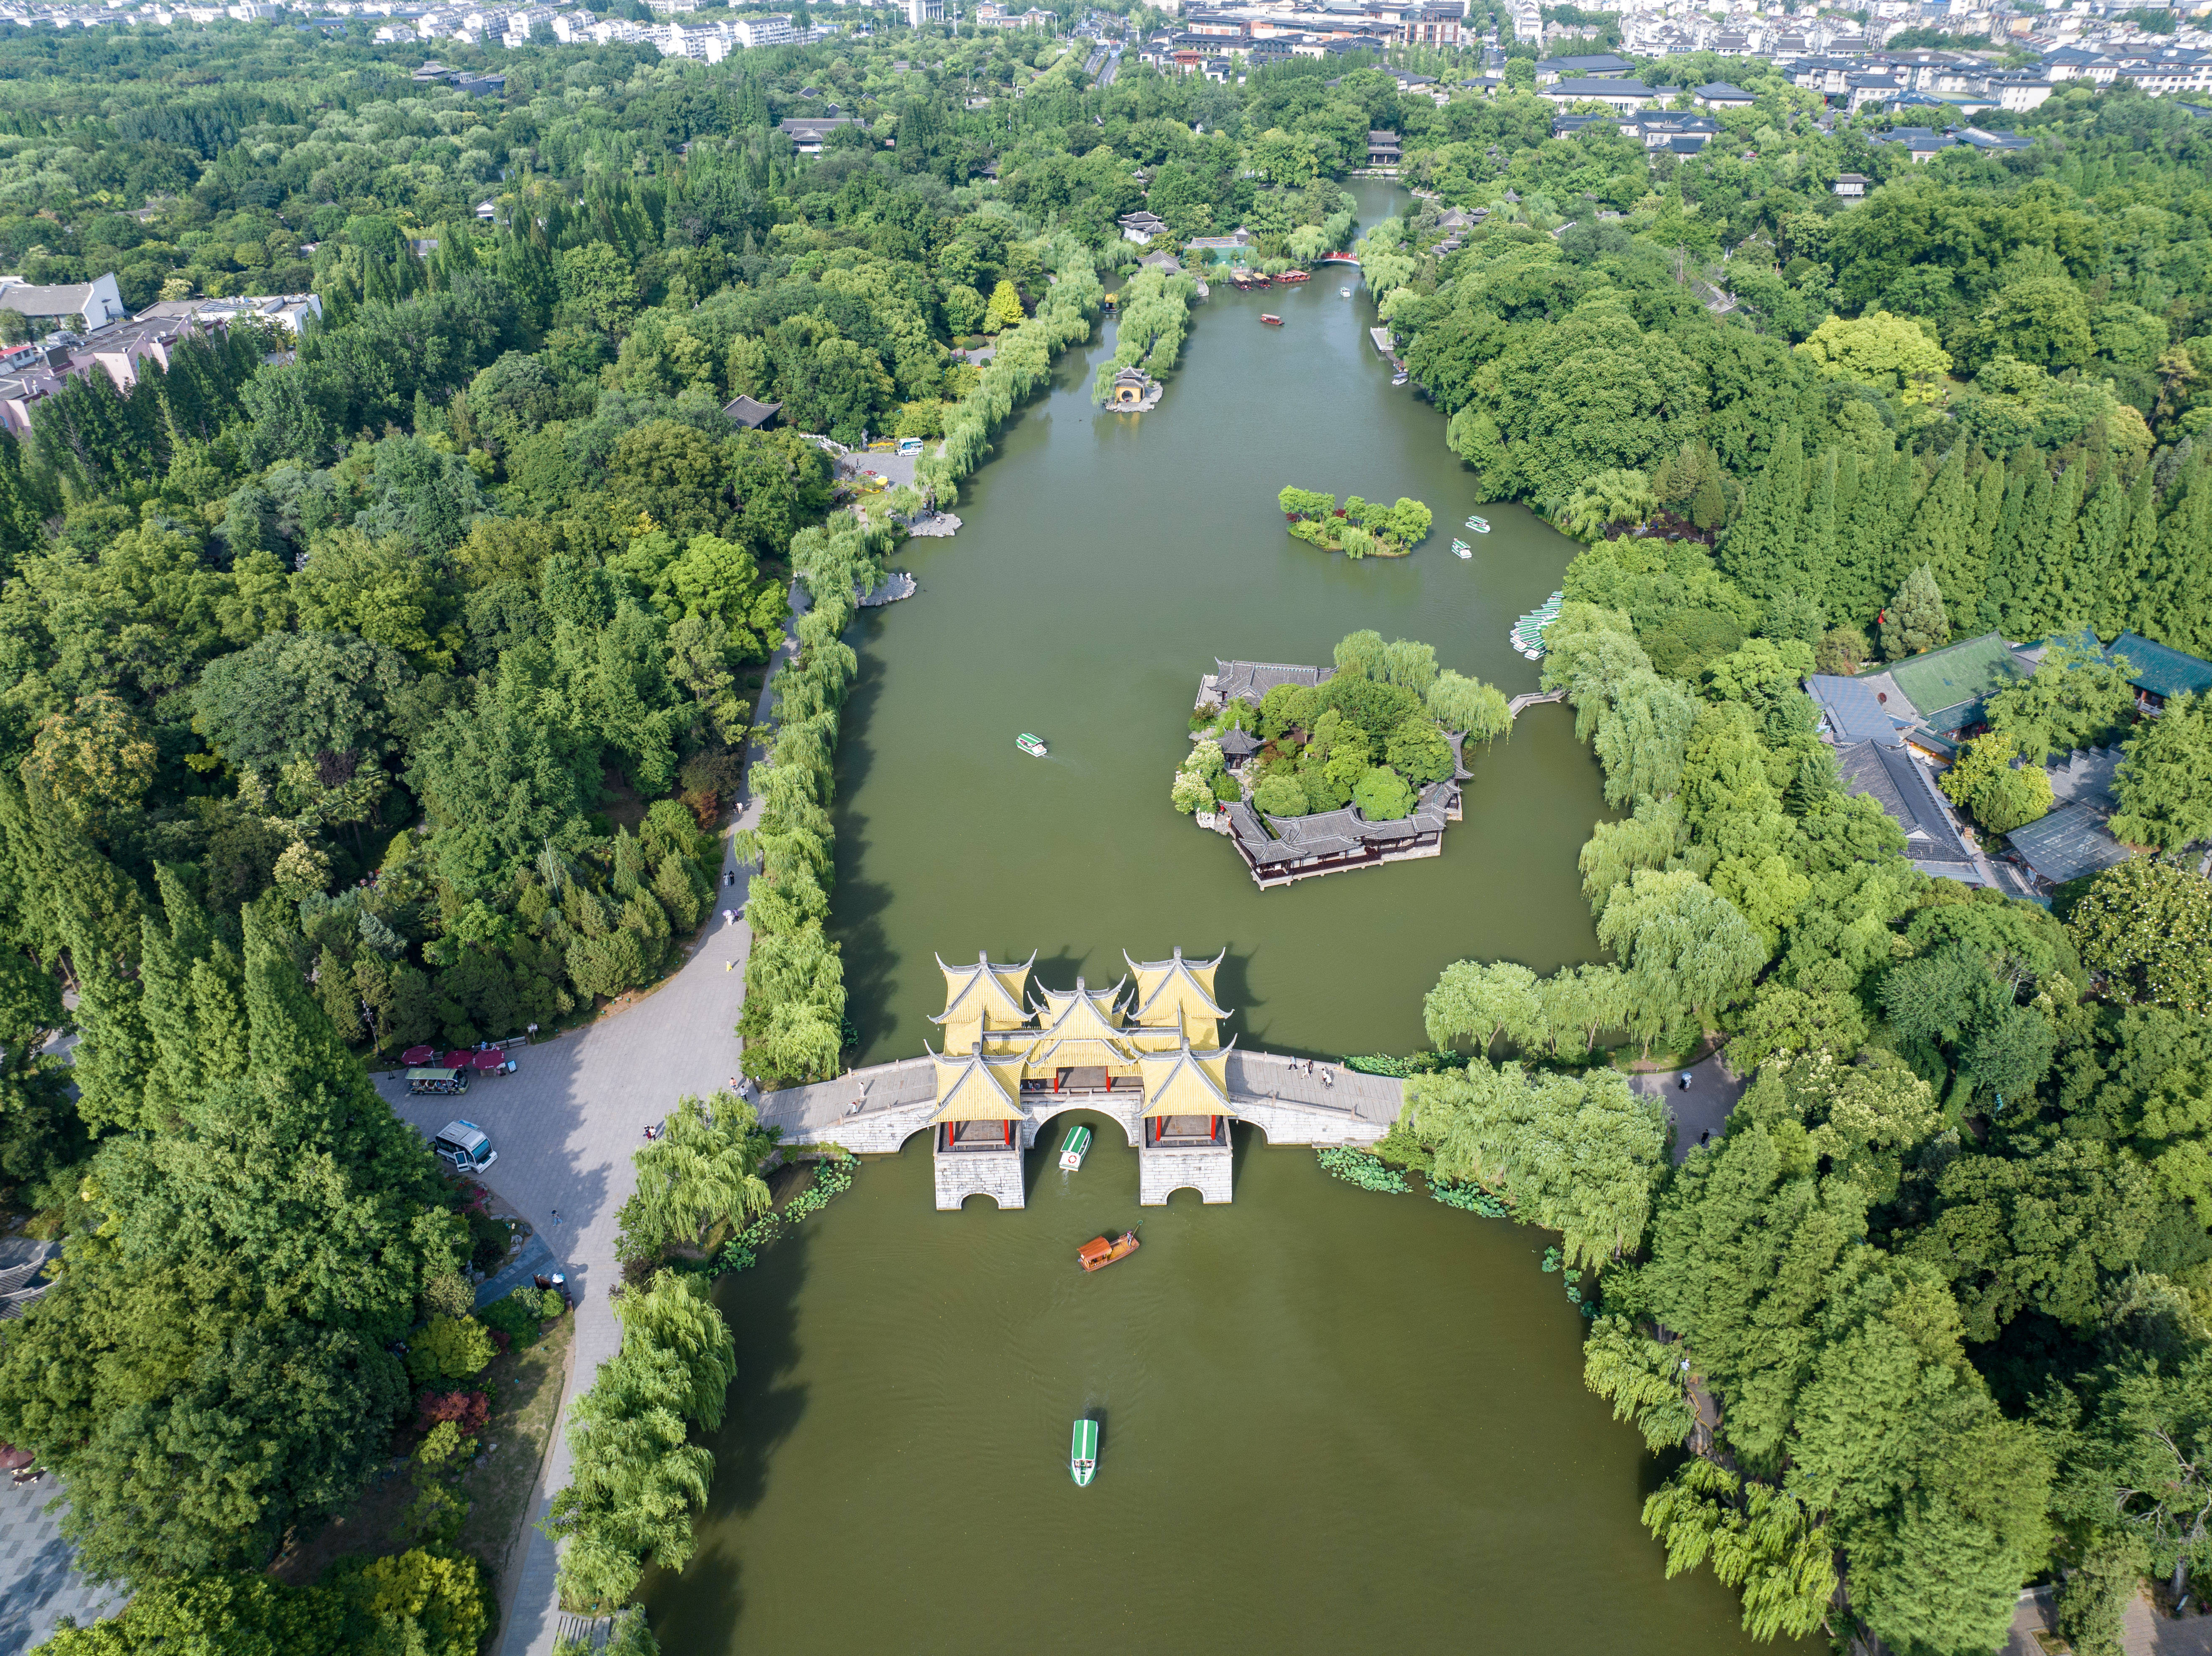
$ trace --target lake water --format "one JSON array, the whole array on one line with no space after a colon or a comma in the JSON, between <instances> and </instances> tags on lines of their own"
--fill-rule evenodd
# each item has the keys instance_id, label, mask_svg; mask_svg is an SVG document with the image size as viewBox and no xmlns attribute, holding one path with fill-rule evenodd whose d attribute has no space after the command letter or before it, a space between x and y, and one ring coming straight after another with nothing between
<instances>
[{"instance_id":1,"label":"lake water","mask_svg":"<svg viewBox=\"0 0 2212 1656\"><path fill-rule=\"evenodd\" d=\"M740 1357L696 1561L645 1594L663 1649L689 1656L774 1652L1141 1653L1445 1651L1700 1653L1747 1650L1733 1597L1705 1572L1670 1583L1637 1513L1659 1471L1580 1378L1582 1319L1540 1262L1547 1234L1331 1180L1308 1151L1267 1149L1240 1128L1234 1204L1204 1209L1189 1191L1146 1213L1141 1251L1097 1277L1075 1269L1078 1244L1137 1220L1135 1154L1102 1117L1088 1162L1072 1180L1033 1152L1028 1208L933 1212L927 1139L863 1167L854 1190L719 1289ZM1542 970L1597 953L1574 858L1601 807L1597 772L1562 707L1540 707L1471 763L1466 813L1437 858L1260 892L1229 843L1170 812L1167 794L1198 680L1217 657L1316 663L1355 628L1431 641L1442 661L1517 693L1537 672L1506 643L1511 622L1555 589L1572 547L1518 507L1484 503L1442 441L1441 416L1389 381L1366 337L1372 307L1331 269L1306 286L1206 302L1162 407L1133 418L1095 412L1087 389L1111 335L1071 355L966 488L957 538L906 549L921 591L858 628L862 675L842 725L834 915L868 1062L920 1052L943 994L933 958L1037 959L1045 982L1117 980L1122 956L1228 951L1216 988L1248 1045L1328 1055L1420 1046L1419 997L1451 959L1509 956ZM1283 483L1431 504L1438 531L1410 559L1354 564L1288 539L1273 501ZM1079 1490L1065 1467L1071 1421L1087 1410L1104 1422L1098 1480ZM1465 562L1449 555L1455 525L1479 508L1495 525ZM1042 762L1014 749L1024 729L1051 744ZM1368 185L1364 209L1389 211L1389 191Z\"/></svg>"},{"instance_id":2,"label":"lake water","mask_svg":"<svg viewBox=\"0 0 2212 1656\"><path fill-rule=\"evenodd\" d=\"M1093 1146L1079 1174L1053 1166L1056 1138L1031 1154L1027 1208L934 1213L927 1138L863 1168L854 1189L720 1288L740 1360L696 1558L681 1577L652 1580L644 1598L665 1651L687 1656L865 1652L1130 1656L1449 1651L1698 1656L1749 1650L1732 1595L1707 1570L1666 1582L1662 1552L1636 1521L1658 1468L1580 1379L1581 1317L1540 1263L1547 1234L1333 1180L1307 1150L1266 1149L1239 1129L1235 1203L1202 1208L1190 1192L1139 1215L1135 1152L1103 1116ZM1079 1489L1066 1470L1071 1421L1089 1410L1104 1422L1097 1482ZM1138 1253L1091 1277L1074 1265L1079 1242L1144 1218Z\"/></svg>"},{"instance_id":3,"label":"lake water","mask_svg":"<svg viewBox=\"0 0 2212 1656\"><path fill-rule=\"evenodd\" d=\"M1399 388L1366 337L1373 307L1345 267L1323 267L1307 285L1241 295L1222 283L1195 310L1184 360L1158 410L1137 416L1095 410L1088 390L1112 335L1065 356L1053 385L1004 430L997 453L964 486L956 538L912 542L899 555L921 591L855 628L862 669L840 744L834 914L865 1064L919 1053L944 999L935 960L1037 959L1047 982L1112 984L1134 959L1229 951L1217 986L1246 1044L1317 1056L1419 1046L1419 999L1446 963L1468 955L1521 960L1540 972L1598 953L1575 858L1601 807L1599 772L1563 706L1529 709L1508 739L1471 750L1464 821L1448 830L1441 858L1339 875L1262 893L1229 841L1173 813L1167 800L1200 680L1218 658L1325 664L1337 639L1359 628L1432 643L1441 663L1516 692L1536 688L1538 669L1508 644L1512 622L1556 590L1574 545L1517 506L1487 504L1443 440L1440 412ZM1274 500L1284 484L1431 505L1437 530L1411 557L1355 562L1290 538ZM1015 749L1024 730L1049 744L1044 761ZM1458 527L1478 510L1494 525L1486 537ZM1364 185L1373 211L1387 211L1388 186ZM1455 535L1474 547L1470 561L1451 555Z\"/></svg>"}]
</instances>

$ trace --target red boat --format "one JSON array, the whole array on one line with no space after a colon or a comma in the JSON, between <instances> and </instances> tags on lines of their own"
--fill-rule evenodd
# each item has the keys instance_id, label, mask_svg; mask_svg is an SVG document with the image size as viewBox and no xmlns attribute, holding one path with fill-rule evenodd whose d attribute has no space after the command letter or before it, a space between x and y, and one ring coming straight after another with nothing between
<instances>
[{"instance_id":1,"label":"red boat","mask_svg":"<svg viewBox=\"0 0 2212 1656\"><path fill-rule=\"evenodd\" d=\"M1133 1253L1140 1245L1135 1230L1130 1230L1112 1240L1102 1235L1081 1246L1078 1253L1079 1263L1086 1272L1094 1271Z\"/></svg>"},{"instance_id":2,"label":"red boat","mask_svg":"<svg viewBox=\"0 0 2212 1656\"><path fill-rule=\"evenodd\" d=\"M1266 325L1276 326L1283 325L1281 317L1271 313L1262 313L1260 319Z\"/></svg>"},{"instance_id":3,"label":"red boat","mask_svg":"<svg viewBox=\"0 0 2212 1656\"><path fill-rule=\"evenodd\" d=\"M1284 283L1292 283L1304 282L1310 280L1310 273L1304 270L1291 270L1282 274L1274 279Z\"/></svg>"}]
</instances>

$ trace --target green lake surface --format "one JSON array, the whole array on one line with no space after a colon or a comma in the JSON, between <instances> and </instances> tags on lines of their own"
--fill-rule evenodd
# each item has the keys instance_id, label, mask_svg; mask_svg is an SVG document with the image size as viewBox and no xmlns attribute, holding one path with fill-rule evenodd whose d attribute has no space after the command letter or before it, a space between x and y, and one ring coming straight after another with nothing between
<instances>
[{"instance_id":1,"label":"green lake surface","mask_svg":"<svg viewBox=\"0 0 2212 1656\"><path fill-rule=\"evenodd\" d=\"M1705 1656L1760 1649L1741 1633L1735 1597L1705 1569L1667 1582L1662 1550L1637 1523L1659 1466L1580 1380L1582 1319L1540 1262L1549 1234L1331 1180L1308 1150L1268 1148L1240 1128L1234 1204L1205 1208L1187 1191L1164 1209L1136 1209L1136 1153L1103 1116L1068 1115L1030 1158L1028 1206L935 1213L927 1137L861 1168L854 1188L719 1287L740 1362L696 1557L681 1577L650 1580L644 1602L669 1656L854 1652L1210 1656L1226 1652L1475 1652ZM1079 1243L1143 1218L1140 1250L1095 1276L1076 1268ZM1072 1421L1088 1411L1103 1422L1097 1479L1079 1489L1066 1466ZM1081 1119L1097 1137L1079 1174L1053 1166L1059 1134Z\"/></svg>"},{"instance_id":2,"label":"green lake surface","mask_svg":"<svg viewBox=\"0 0 2212 1656\"><path fill-rule=\"evenodd\" d=\"M862 1167L854 1189L718 1288L740 1362L696 1561L648 1581L645 1603L671 1656L767 1652L1152 1653L1459 1651L1698 1653L1747 1650L1733 1596L1705 1571L1671 1582L1637 1515L1658 1469L1580 1378L1582 1318L1540 1263L1549 1234L1330 1180L1309 1150L1269 1149L1241 1127L1233 1204L1202 1208L1191 1191L1139 1214L1134 1150L1099 1117L1089 1162L1072 1180L1048 1164L1066 1121L1031 1156L1028 1207L934 1212L927 1137ZM1442 415L1389 380L1367 337L1372 308L1351 273L1326 266L1304 287L1244 295L1217 286L1158 411L1135 417L1094 411L1088 392L1110 325L1011 424L958 502L959 535L902 549L921 591L855 628L862 671L842 729L834 913L866 1063L919 1053L943 997L933 958L1024 960L1053 986L1117 981L1123 959L1227 951L1216 988L1245 1044L1323 1056L1421 1046L1419 998L1452 959L1512 957L1540 970L1597 955L1575 858L1601 808L1598 773L1562 707L1540 707L1471 763L1465 821L1448 830L1443 856L1260 892L1230 844L1171 812L1167 796L1199 679L1218 657L1318 664L1355 628L1432 642L1442 662L1518 693L1538 675L1506 642L1512 621L1555 590L1572 546L1519 507L1486 503L1443 441ZM1284 483L1431 505L1437 531L1410 559L1352 563L1288 538L1273 500ZM1144 1218L1142 1250L1096 1277L1076 1270L1077 1245ZM1076 1489L1065 1465L1072 1420L1088 1410L1104 1422L1097 1482ZM1370 220L1404 197L1362 185ZM1051 744L1043 761L1013 747L1026 729ZM1457 530L1478 509L1495 532Z\"/></svg>"},{"instance_id":3,"label":"green lake surface","mask_svg":"<svg viewBox=\"0 0 2212 1656\"><path fill-rule=\"evenodd\" d=\"M854 633L861 670L840 737L834 913L864 1065L920 1053L945 992L935 961L1037 960L1048 982L1112 984L1134 959L1227 952L1217 990L1246 1044L1317 1057L1420 1046L1419 998L1448 962L1470 955L1519 960L1540 972L1599 953L1575 860L1602 807L1598 768L1561 705L1527 711L1509 738L1470 749L1464 821L1449 828L1440 858L1343 873L1262 893L1230 842L1172 811L1168 798L1200 680L1217 658L1323 664L1341 636L1362 628L1433 644L1440 662L1516 693L1537 688L1538 669L1509 645L1512 622L1556 590L1575 545L1517 506L1486 503L1443 439L1442 413L1390 380L1368 337L1373 309L1351 268L1322 266L1308 284L1242 294L1221 282L1195 310L1184 358L1155 412L1121 416L1094 409L1089 387L1113 332L1063 358L1053 385L1003 430L995 455L963 485L956 537L910 542L895 559L918 579L916 597L867 615ZM1436 530L1410 557L1353 561L1289 537L1275 496L1291 482L1345 496L1425 500ZM1371 217L1388 211L1389 186L1365 185ZM1049 745L1042 761L1014 747L1025 730ZM1460 527L1478 511L1494 526L1486 536Z\"/></svg>"}]
</instances>

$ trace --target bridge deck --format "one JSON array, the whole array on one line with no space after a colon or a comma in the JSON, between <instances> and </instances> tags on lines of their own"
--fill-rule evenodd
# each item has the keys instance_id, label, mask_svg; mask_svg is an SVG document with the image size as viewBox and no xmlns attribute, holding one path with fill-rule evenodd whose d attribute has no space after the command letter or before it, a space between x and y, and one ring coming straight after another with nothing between
<instances>
[{"instance_id":1,"label":"bridge deck","mask_svg":"<svg viewBox=\"0 0 2212 1656\"><path fill-rule=\"evenodd\" d=\"M1403 1102L1402 1082L1315 1061L1309 1074L1306 1062L1263 1052L1231 1049L1226 1072L1229 1095L1240 1115L1254 1120L1271 1140L1287 1137L1290 1142L1370 1143L1396 1119ZM764 1093L758 1106L763 1123L781 1127L787 1143L839 1143L863 1154L891 1150L926 1122L935 1098L935 1065L926 1056L859 1069L835 1080ZM1024 1103L1034 1109L1094 1108L1119 1119L1136 1107L1129 1095L1100 1091L1024 1095Z\"/></svg>"}]
</instances>

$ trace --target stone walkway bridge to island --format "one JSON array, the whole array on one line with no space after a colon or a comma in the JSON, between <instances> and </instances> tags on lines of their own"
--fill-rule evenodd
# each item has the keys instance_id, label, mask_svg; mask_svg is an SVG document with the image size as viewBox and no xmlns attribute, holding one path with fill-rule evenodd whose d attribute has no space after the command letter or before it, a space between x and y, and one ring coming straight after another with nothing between
<instances>
[{"instance_id":1,"label":"stone walkway bridge to island","mask_svg":"<svg viewBox=\"0 0 2212 1656\"><path fill-rule=\"evenodd\" d=\"M1091 1111L1115 1119L1141 1156L1139 1204L1162 1205L1175 1188L1195 1188L1207 1203L1231 1200L1225 1141L1186 1147L1148 1142L1141 1089L1113 1084L1110 1076L1085 1074L1077 1083L1023 1095L1024 1117L1014 1122L1011 1153L994 1156L944 1146L936 1149L938 1207L956 1208L970 1195L984 1194L1008 1210L1024 1205L1020 1153L1036 1144L1054 1117L1074 1111ZM1322 1063L1231 1048L1226 1055L1226 1095L1235 1119L1248 1122L1270 1146L1370 1146L1383 1136L1401 1112L1403 1082ZM939 1109L937 1057L925 1055L855 1070L837 1079L765 1093L757 1101L761 1121L781 1129L786 1144L836 1144L859 1156L896 1153L916 1133L929 1130Z\"/></svg>"}]
</instances>

